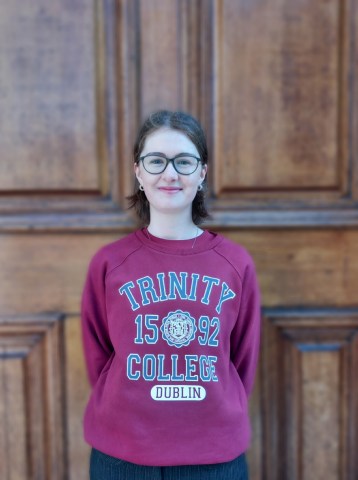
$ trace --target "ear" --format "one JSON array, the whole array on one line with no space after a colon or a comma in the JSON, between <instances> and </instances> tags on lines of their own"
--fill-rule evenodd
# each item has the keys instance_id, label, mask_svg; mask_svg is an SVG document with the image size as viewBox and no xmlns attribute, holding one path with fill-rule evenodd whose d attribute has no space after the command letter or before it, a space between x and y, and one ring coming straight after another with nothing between
<instances>
[{"instance_id":1,"label":"ear","mask_svg":"<svg viewBox=\"0 0 358 480\"><path fill-rule=\"evenodd\" d=\"M208 166L207 164L203 164L201 170L200 174L200 178L203 182L205 178L207 173Z\"/></svg>"},{"instance_id":2,"label":"ear","mask_svg":"<svg viewBox=\"0 0 358 480\"><path fill-rule=\"evenodd\" d=\"M139 183L141 184L141 173L139 165L140 164L134 163L134 172Z\"/></svg>"}]
</instances>

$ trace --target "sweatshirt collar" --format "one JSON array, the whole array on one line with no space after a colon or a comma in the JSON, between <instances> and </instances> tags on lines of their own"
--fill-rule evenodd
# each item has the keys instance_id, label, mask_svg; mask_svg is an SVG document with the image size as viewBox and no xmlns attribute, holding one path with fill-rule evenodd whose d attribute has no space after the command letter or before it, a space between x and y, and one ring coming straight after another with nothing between
<instances>
[{"instance_id":1,"label":"sweatshirt collar","mask_svg":"<svg viewBox=\"0 0 358 480\"><path fill-rule=\"evenodd\" d=\"M146 246L155 250L167 253L183 255L188 255L195 254L214 248L221 240L220 236L216 233L205 230L198 236L194 243L194 238L186 240L170 240L157 237L149 233L145 227L136 231L137 238Z\"/></svg>"}]
</instances>

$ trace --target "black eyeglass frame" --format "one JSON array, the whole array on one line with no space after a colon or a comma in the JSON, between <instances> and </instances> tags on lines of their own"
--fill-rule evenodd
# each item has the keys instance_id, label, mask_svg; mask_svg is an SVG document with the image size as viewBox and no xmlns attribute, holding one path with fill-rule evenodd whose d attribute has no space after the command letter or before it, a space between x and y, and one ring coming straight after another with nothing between
<instances>
[{"instance_id":1,"label":"black eyeglass frame","mask_svg":"<svg viewBox=\"0 0 358 480\"><path fill-rule=\"evenodd\" d=\"M186 153L181 153L172 158L168 158L165 154L158 152L151 152L143 156L139 157L139 161L142 161L143 167L149 174L154 175L158 175L163 173L166 169L169 163L172 163L173 167L178 174L183 175L192 175L197 169L199 165L199 163L202 163L201 158L198 157L192 154ZM144 163L144 159L149 156L157 156L166 160L166 164L164 168L159 172L154 173L147 170ZM188 157L193 158L197 160L197 164L195 168L192 172L188 173L183 173L179 171L178 170L174 162L177 158L181 158L179 157Z\"/></svg>"}]
</instances>

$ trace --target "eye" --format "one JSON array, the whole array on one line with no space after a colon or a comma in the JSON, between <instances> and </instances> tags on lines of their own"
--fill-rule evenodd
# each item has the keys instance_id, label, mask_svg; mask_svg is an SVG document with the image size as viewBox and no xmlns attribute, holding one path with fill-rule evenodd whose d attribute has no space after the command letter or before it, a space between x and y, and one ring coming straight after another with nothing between
<instances>
[{"instance_id":1,"label":"eye","mask_svg":"<svg viewBox=\"0 0 358 480\"><path fill-rule=\"evenodd\" d=\"M187 167L192 166L197 164L197 160L195 158L191 157L177 157L176 160L176 165L183 167Z\"/></svg>"},{"instance_id":2,"label":"eye","mask_svg":"<svg viewBox=\"0 0 358 480\"><path fill-rule=\"evenodd\" d=\"M191 163L191 161L189 159L185 158L180 158L176 160L179 165L185 166L186 165L190 165Z\"/></svg>"},{"instance_id":3,"label":"eye","mask_svg":"<svg viewBox=\"0 0 358 480\"><path fill-rule=\"evenodd\" d=\"M166 163L165 159L161 158L162 157L148 156L145 160L148 165L157 166L161 166L165 164Z\"/></svg>"}]
</instances>

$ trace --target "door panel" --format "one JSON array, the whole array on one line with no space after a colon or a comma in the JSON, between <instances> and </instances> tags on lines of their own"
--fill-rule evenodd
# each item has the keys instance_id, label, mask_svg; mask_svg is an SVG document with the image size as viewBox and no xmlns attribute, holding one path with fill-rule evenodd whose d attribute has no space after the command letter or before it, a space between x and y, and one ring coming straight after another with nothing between
<instances>
[{"instance_id":1,"label":"door panel","mask_svg":"<svg viewBox=\"0 0 358 480\"><path fill-rule=\"evenodd\" d=\"M279 478L306 479L323 478L336 479L354 478L353 473L357 471L356 456L356 434L358 430L357 415L357 397L358 391L354 380L357 363L357 340L358 316L356 311L331 309L324 310L320 309L302 311L287 309L266 309L264 321L264 338L262 352L262 376L267 448L266 466L267 478ZM275 465L272 470L268 465Z\"/></svg>"},{"instance_id":2,"label":"door panel","mask_svg":"<svg viewBox=\"0 0 358 480\"><path fill-rule=\"evenodd\" d=\"M3 437L1 470L2 478L18 479L35 478L49 478L57 479L64 478L65 460L64 432L65 420L64 410L65 404L63 381L65 372L63 366L63 341L61 316L53 314L40 314L28 316L5 316L0 319L1 388L0 399L4 435Z\"/></svg>"},{"instance_id":3,"label":"door panel","mask_svg":"<svg viewBox=\"0 0 358 480\"><path fill-rule=\"evenodd\" d=\"M213 89L215 97L215 159L225 158L225 169L221 168L220 161L215 164L215 193L220 196L233 191L239 195L241 190L289 190L293 196L296 190L328 190L340 187L340 166L345 159L339 153L340 143L343 139L337 129L344 113L339 97L342 78L339 35L343 12L339 11L339 2L335 0L321 2L276 0L268 2L251 2L226 0L214 2L213 18L215 70L216 75Z\"/></svg>"},{"instance_id":4,"label":"door panel","mask_svg":"<svg viewBox=\"0 0 358 480\"><path fill-rule=\"evenodd\" d=\"M91 2L80 0L72 2L36 0L25 4L16 0L2 3L0 22L0 50L2 62L0 86L2 91L0 116L2 136L0 151L0 188L2 192L31 191L74 191L98 189L97 180L96 113L95 64L96 58L94 38L95 19Z\"/></svg>"}]
</instances>

